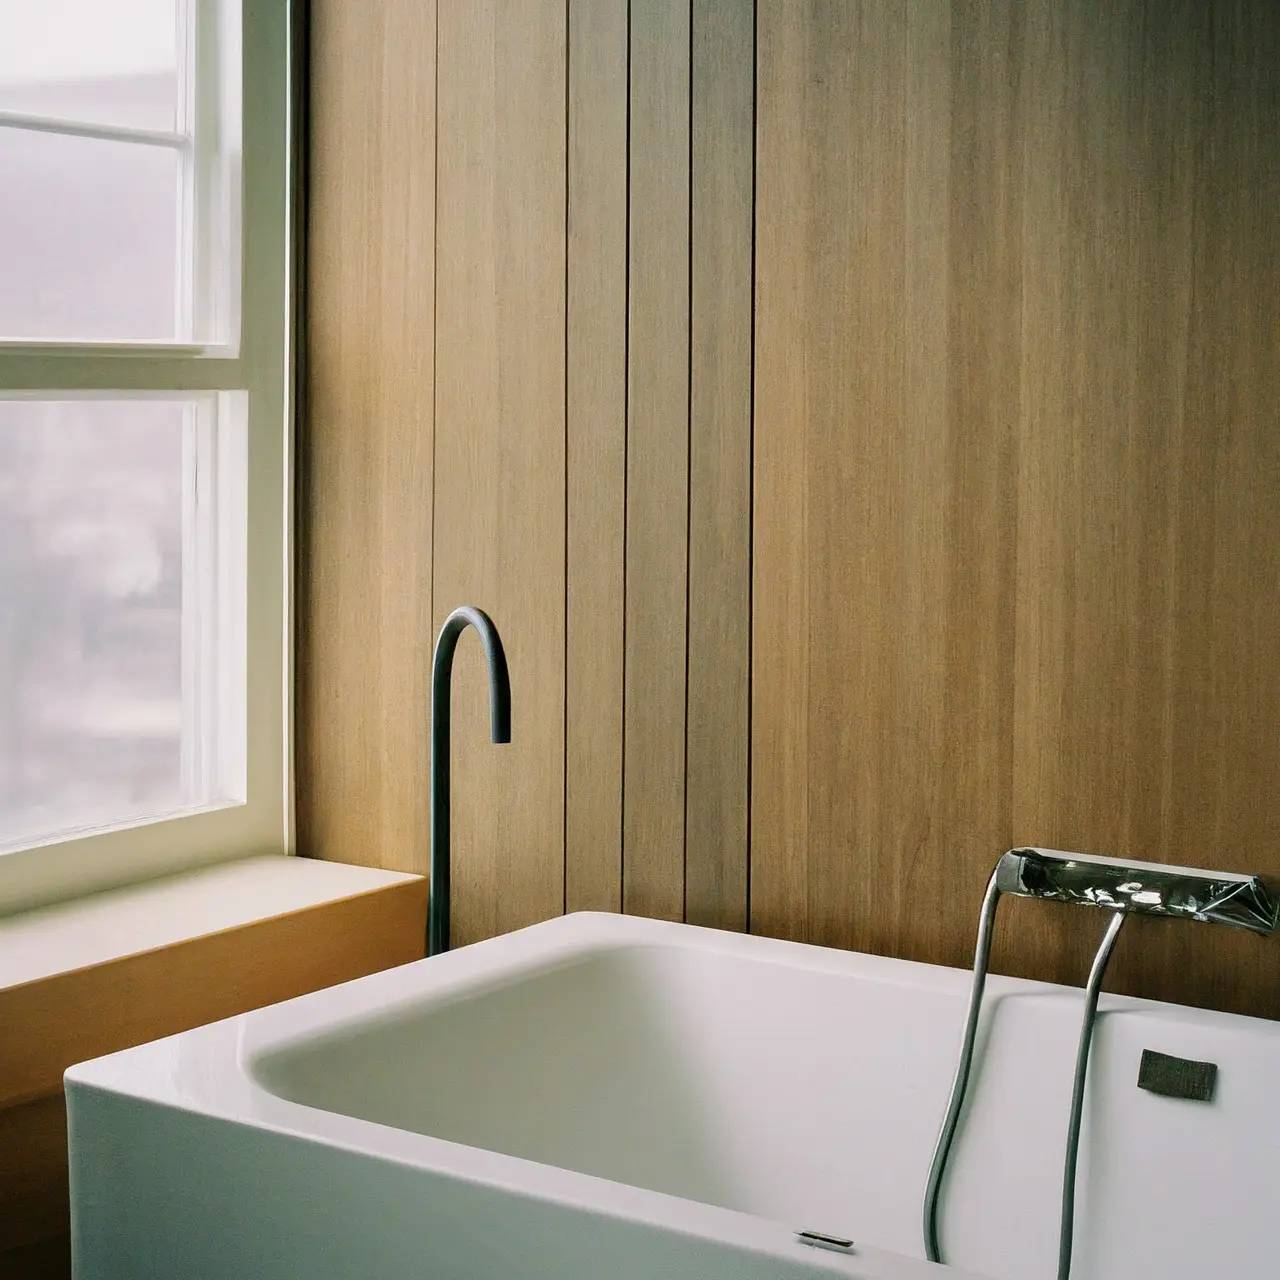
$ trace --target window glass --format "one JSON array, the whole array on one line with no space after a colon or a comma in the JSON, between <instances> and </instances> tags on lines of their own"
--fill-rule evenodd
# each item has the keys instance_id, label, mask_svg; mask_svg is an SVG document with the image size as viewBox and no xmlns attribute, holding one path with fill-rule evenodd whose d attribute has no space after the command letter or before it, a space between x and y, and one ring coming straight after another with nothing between
<instances>
[{"instance_id":1,"label":"window glass","mask_svg":"<svg viewBox=\"0 0 1280 1280\"><path fill-rule=\"evenodd\" d=\"M173 340L177 335L178 301L179 155L166 148L7 128L0 124L0 303L0 335L14 339Z\"/></svg>"},{"instance_id":2,"label":"window glass","mask_svg":"<svg viewBox=\"0 0 1280 1280\"><path fill-rule=\"evenodd\" d=\"M190 401L170 400L0 400L0 849L89 826L105 826L201 803L199 704L189 678L202 623L192 615L199 598L200 531L194 508L197 422Z\"/></svg>"},{"instance_id":3,"label":"window glass","mask_svg":"<svg viewBox=\"0 0 1280 1280\"><path fill-rule=\"evenodd\" d=\"M179 10L176 0L0 0L0 110L72 121L172 131L178 119L179 62L178 53Z\"/></svg>"}]
</instances>

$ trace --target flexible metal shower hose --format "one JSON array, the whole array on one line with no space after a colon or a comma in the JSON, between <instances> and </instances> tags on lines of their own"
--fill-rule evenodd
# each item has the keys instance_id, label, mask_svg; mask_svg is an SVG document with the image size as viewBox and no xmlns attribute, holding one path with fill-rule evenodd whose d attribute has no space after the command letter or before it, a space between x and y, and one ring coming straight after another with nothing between
<instances>
[{"instance_id":1,"label":"flexible metal shower hose","mask_svg":"<svg viewBox=\"0 0 1280 1280\"><path fill-rule=\"evenodd\" d=\"M942 1262L937 1223L941 1187L968 1085L990 954L992 930L1000 893L994 872L985 893L981 912L971 991L960 1055L948 1105L933 1156L926 1187L923 1225L926 1257L932 1262ZM1106 969L1127 913L1118 910L1112 916L1093 962L1086 988L1068 1124L1061 1203L1058 1280L1069 1280L1074 1236L1074 1208L1078 1149L1087 1072L1100 992Z\"/></svg>"}]
</instances>

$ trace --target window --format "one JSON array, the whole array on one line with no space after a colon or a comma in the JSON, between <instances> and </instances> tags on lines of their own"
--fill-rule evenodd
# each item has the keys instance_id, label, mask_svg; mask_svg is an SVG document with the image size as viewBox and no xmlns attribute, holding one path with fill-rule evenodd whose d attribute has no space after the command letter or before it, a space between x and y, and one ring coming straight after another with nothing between
<instances>
[{"instance_id":1,"label":"window","mask_svg":"<svg viewBox=\"0 0 1280 1280\"><path fill-rule=\"evenodd\" d=\"M232 0L0 0L0 911L225 857L288 848L288 351L288 0L245 5Z\"/></svg>"}]
</instances>

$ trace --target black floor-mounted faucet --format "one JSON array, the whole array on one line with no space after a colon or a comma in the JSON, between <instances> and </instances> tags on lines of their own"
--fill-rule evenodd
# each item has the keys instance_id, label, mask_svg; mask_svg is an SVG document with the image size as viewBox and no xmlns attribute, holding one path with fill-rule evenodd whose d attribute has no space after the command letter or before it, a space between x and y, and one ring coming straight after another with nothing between
<instances>
[{"instance_id":1,"label":"black floor-mounted faucet","mask_svg":"<svg viewBox=\"0 0 1280 1280\"><path fill-rule=\"evenodd\" d=\"M445 621L437 639L433 656L431 701L430 852L430 877L427 946L428 957L450 949L450 713L452 664L459 637L469 624L477 630L486 655L490 692L491 739L494 744L510 742L511 699L508 668L501 638L491 619L477 607L465 606L455 609Z\"/></svg>"}]
</instances>

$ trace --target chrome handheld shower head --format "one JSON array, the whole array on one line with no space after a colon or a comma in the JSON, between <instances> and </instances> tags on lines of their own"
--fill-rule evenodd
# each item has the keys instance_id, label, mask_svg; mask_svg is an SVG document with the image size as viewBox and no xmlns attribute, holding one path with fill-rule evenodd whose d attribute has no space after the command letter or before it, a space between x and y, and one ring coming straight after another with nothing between
<instances>
[{"instance_id":1,"label":"chrome handheld shower head","mask_svg":"<svg viewBox=\"0 0 1280 1280\"><path fill-rule=\"evenodd\" d=\"M1256 876L1121 860L1102 856L1037 848L1016 848L1004 853L996 867L996 886L1000 893L1227 925L1265 935L1274 932L1280 922L1280 902L1265 881Z\"/></svg>"},{"instance_id":2,"label":"chrome handheld shower head","mask_svg":"<svg viewBox=\"0 0 1280 1280\"><path fill-rule=\"evenodd\" d=\"M1280 902L1268 883L1256 876L1121 860L1102 856L1029 847L1011 849L1001 856L989 880L981 909L972 986L957 1070L926 1183L923 1222L926 1258L937 1263L942 1260L938 1228L938 1210L942 1184L968 1084L997 908L1002 894L1100 907L1114 913L1095 959L1087 987L1068 1129L1060 1226L1059 1280L1069 1279L1073 1243L1076 1159L1086 1074L1099 993L1111 951L1126 917L1135 913L1223 924L1265 935L1280 928Z\"/></svg>"}]
</instances>

